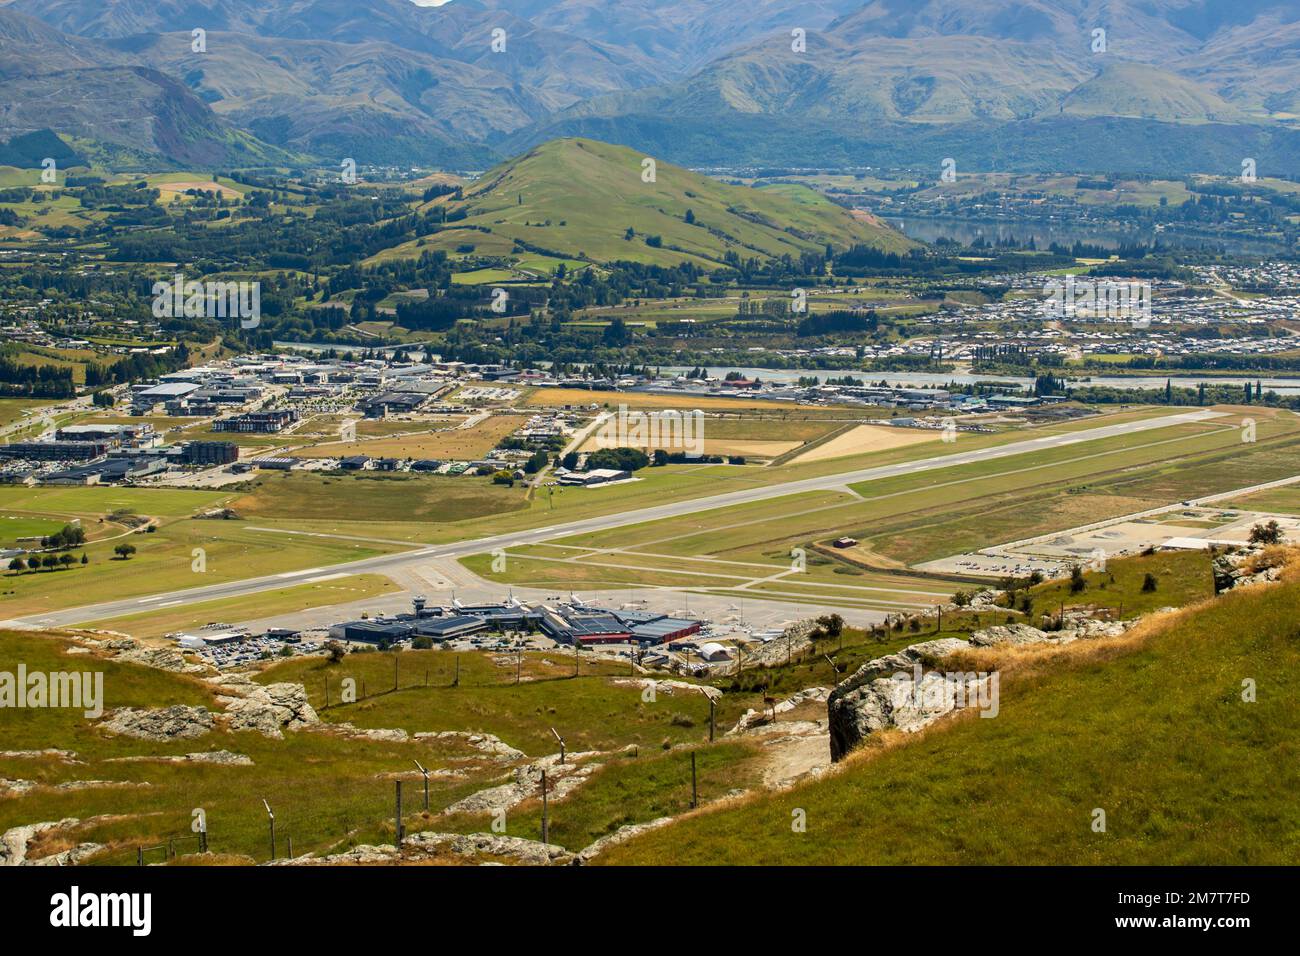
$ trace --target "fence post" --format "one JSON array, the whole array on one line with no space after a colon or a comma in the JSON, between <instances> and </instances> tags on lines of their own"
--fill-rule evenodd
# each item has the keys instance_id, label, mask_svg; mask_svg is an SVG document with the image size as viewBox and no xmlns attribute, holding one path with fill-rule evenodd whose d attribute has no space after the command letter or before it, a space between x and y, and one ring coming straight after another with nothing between
<instances>
[{"instance_id":1,"label":"fence post","mask_svg":"<svg viewBox=\"0 0 1300 956\"><path fill-rule=\"evenodd\" d=\"M137 866L144 866L144 853L143 846L137 846Z\"/></svg>"},{"instance_id":2,"label":"fence post","mask_svg":"<svg viewBox=\"0 0 1300 956\"><path fill-rule=\"evenodd\" d=\"M691 755L692 796L691 805L691 809L698 808L697 768L696 763L696 753L692 750Z\"/></svg>"},{"instance_id":3,"label":"fence post","mask_svg":"<svg viewBox=\"0 0 1300 956\"><path fill-rule=\"evenodd\" d=\"M395 813L396 835L396 845L400 849L403 842L404 830L402 822L402 782L400 779L395 781L396 801Z\"/></svg>"},{"instance_id":4,"label":"fence post","mask_svg":"<svg viewBox=\"0 0 1300 956\"><path fill-rule=\"evenodd\" d=\"M544 845L549 843L549 823L546 770L542 770L541 778L542 812L541 835L541 841Z\"/></svg>"}]
</instances>

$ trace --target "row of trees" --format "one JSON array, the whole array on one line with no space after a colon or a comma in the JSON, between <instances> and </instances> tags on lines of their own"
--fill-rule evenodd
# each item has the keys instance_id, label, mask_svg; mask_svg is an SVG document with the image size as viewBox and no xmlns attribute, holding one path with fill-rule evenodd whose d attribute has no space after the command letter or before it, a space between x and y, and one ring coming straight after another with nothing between
<instances>
[{"instance_id":1,"label":"row of trees","mask_svg":"<svg viewBox=\"0 0 1300 956\"><path fill-rule=\"evenodd\" d=\"M15 557L9 563L8 568L11 572L20 573L30 571L66 569L77 563L84 565L89 563L88 555L83 553L79 562L76 556L68 552L57 555L49 554L42 556L34 556L29 560L25 560L21 557Z\"/></svg>"}]
</instances>

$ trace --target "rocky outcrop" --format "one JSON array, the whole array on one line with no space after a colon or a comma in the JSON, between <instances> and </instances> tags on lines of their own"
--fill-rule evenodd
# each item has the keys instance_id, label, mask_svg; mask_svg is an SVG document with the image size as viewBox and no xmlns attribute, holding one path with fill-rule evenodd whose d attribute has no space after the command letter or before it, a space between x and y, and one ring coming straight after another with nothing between
<instances>
[{"instance_id":1,"label":"rocky outcrop","mask_svg":"<svg viewBox=\"0 0 1300 956\"><path fill-rule=\"evenodd\" d=\"M49 784L36 781L0 778L0 795L21 796L35 790L60 791L66 792L88 789L127 789L152 787L151 783L139 781L83 780L67 781L55 784Z\"/></svg>"},{"instance_id":2,"label":"rocky outcrop","mask_svg":"<svg viewBox=\"0 0 1300 956\"><path fill-rule=\"evenodd\" d=\"M1131 626L1131 622L1078 619L1072 621L1067 617L1066 626L1054 631L1046 631L1024 624L999 625L975 632L970 643L977 647L1041 645L1061 645L1082 639L1086 640L1121 636Z\"/></svg>"},{"instance_id":3,"label":"rocky outcrop","mask_svg":"<svg viewBox=\"0 0 1300 956\"><path fill-rule=\"evenodd\" d=\"M510 762L527 758L525 753L507 744L499 738L489 733L472 733L461 731L444 731L415 733L414 738L419 741L457 740L462 741L472 748L489 757L504 762Z\"/></svg>"},{"instance_id":4,"label":"rocky outcrop","mask_svg":"<svg viewBox=\"0 0 1300 956\"><path fill-rule=\"evenodd\" d=\"M107 763L112 762L132 763L141 762L155 762L176 764L191 763L199 763L232 766L253 766L255 761L245 755L223 750L199 752L178 755L146 755L106 758L103 762Z\"/></svg>"},{"instance_id":5,"label":"rocky outcrop","mask_svg":"<svg viewBox=\"0 0 1300 956\"><path fill-rule=\"evenodd\" d=\"M500 862L504 860L525 865L565 865L574 862L576 856L562 847L508 835L485 833L462 834L421 831L408 836L400 849L393 845L362 845L337 854L319 858L305 857L277 861L267 865L391 865L422 862L451 854L465 858L467 862Z\"/></svg>"},{"instance_id":6,"label":"rocky outcrop","mask_svg":"<svg viewBox=\"0 0 1300 956\"><path fill-rule=\"evenodd\" d=\"M1281 578L1281 564L1276 565L1261 558L1265 549L1261 546L1248 546L1219 554L1213 559L1212 570L1216 594L1239 587L1274 582Z\"/></svg>"},{"instance_id":7,"label":"rocky outcrop","mask_svg":"<svg viewBox=\"0 0 1300 956\"><path fill-rule=\"evenodd\" d=\"M141 739L163 742L179 739L192 739L205 735L215 728L214 716L204 707L196 706L174 705L166 708L156 709L119 708L111 713L98 725L108 732Z\"/></svg>"},{"instance_id":8,"label":"rocky outcrop","mask_svg":"<svg viewBox=\"0 0 1300 956\"><path fill-rule=\"evenodd\" d=\"M614 678L610 682L616 686L629 686L644 690L653 688L656 695L661 694L668 696L674 696L678 694L701 694L714 702L722 699L722 690L709 685L692 684L688 682L669 679L639 678Z\"/></svg>"},{"instance_id":9,"label":"rocky outcrop","mask_svg":"<svg viewBox=\"0 0 1300 956\"><path fill-rule=\"evenodd\" d=\"M546 772L548 800L563 799L595 771L597 764L577 762L600 755L596 753L567 754L565 763L560 763L560 754L554 754L515 769L510 782L478 791L446 807L443 814L468 813L494 813L512 808L527 800L541 797L542 772Z\"/></svg>"},{"instance_id":10,"label":"rocky outcrop","mask_svg":"<svg viewBox=\"0 0 1300 956\"><path fill-rule=\"evenodd\" d=\"M955 710L977 705L989 714L997 713L998 674L940 673L932 668L948 655L973 648L1056 646L1076 641L1117 637L1125 633L1132 622L1097 620L1067 613L1064 628L1050 632L1021 623L995 626L975 632L969 642L950 637L919 643L866 663L831 692L827 705L832 760L838 761L871 734L889 728L914 733Z\"/></svg>"},{"instance_id":11,"label":"rocky outcrop","mask_svg":"<svg viewBox=\"0 0 1300 956\"><path fill-rule=\"evenodd\" d=\"M56 759L62 762L73 763L83 763L75 752L52 748L47 748L39 750L0 751L0 759Z\"/></svg>"},{"instance_id":12,"label":"rocky outcrop","mask_svg":"<svg viewBox=\"0 0 1300 956\"><path fill-rule=\"evenodd\" d=\"M362 739L386 742L404 742L411 738L405 729L395 728L359 728L348 722L339 723L327 725L330 731L354 739Z\"/></svg>"},{"instance_id":13,"label":"rocky outcrop","mask_svg":"<svg viewBox=\"0 0 1300 956\"><path fill-rule=\"evenodd\" d=\"M943 638L919 643L865 663L832 691L827 700L831 760L838 761L873 732L895 727L908 731L918 730L957 708L959 702L971 699L983 689L975 682L955 678L950 681L941 674L925 675L919 683L915 682L916 669L934 664L950 654L970 648L968 643L957 638Z\"/></svg>"},{"instance_id":14,"label":"rocky outcrop","mask_svg":"<svg viewBox=\"0 0 1300 956\"><path fill-rule=\"evenodd\" d=\"M119 661L139 664L161 670L177 673L186 672L191 666L185 660L178 650L163 648L133 648L115 655L114 660Z\"/></svg>"},{"instance_id":15,"label":"rocky outcrop","mask_svg":"<svg viewBox=\"0 0 1300 956\"><path fill-rule=\"evenodd\" d=\"M647 832L661 828L673 822L674 817L662 817L645 823L625 825L614 832L598 839L578 853L573 861L577 865L586 864L610 847L626 841Z\"/></svg>"},{"instance_id":16,"label":"rocky outcrop","mask_svg":"<svg viewBox=\"0 0 1300 956\"><path fill-rule=\"evenodd\" d=\"M230 729L234 731L253 730L274 738L282 738L284 730L296 730L320 723L320 719L309 703L305 687L295 683L276 683L267 685L254 685L241 697L226 698L225 713Z\"/></svg>"},{"instance_id":17,"label":"rocky outcrop","mask_svg":"<svg viewBox=\"0 0 1300 956\"><path fill-rule=\"evenodd\" d=\"M995 692L991 684L995 677L971 673L948 674L930 670L916 680L914 674L901 673L872 679L848 688L847 684L839 686L828 701L828 712L832 760L839 760L872 733L891 728L914 733L954 711L992 698Z\"/></svg>"},{"instance_id":18,"label":"rocky outcrop","mask_svg":"<svg viewBox=\"0 0 1300 956\"><path fill-rule=\"evenodd\" d=\"M771 709L759 710L751 709L746 711L727 735L733 735L743 733L753 728L764 726L775 716L791 711L803 703L810 701L826 701L832 690L826 687L813 687L804 689L777 703Z\"/></svg>"},{"instance_id":19,"label":"rocky outcrop","mask_svg":"<svg viewBox=\"0 0 1300 956\"><path fill-rule=\"evenodd\" d=\"M64 830L77 825L81 821L73 816L42 823L28 823L24 826L11 827L0 836L0 866L31 866L42 865L45 860L27 860L27 852L31 846L31 842L46 832L53 830ZM82 844L92 848L97 844Z\"/></svg>"}]
</instances>

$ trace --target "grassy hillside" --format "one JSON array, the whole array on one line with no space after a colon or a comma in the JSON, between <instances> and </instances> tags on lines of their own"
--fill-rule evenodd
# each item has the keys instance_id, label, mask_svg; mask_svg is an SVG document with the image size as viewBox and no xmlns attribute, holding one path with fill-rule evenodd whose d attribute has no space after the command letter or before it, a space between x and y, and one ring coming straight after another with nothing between
<instances>
[{"instance_id":1,"label":"grassy hillside","mask_svg":"<svg viewBox=\"0 0 1300 956\"><path fill-rule=\"evenodd\" d=\"M1075 88L1061 101L1060 112L1081 116L1103 116L1108 115L1181 122L1241 122L1244 115L1212 91L1187 78L1142 64L1118 62L1108 65L1095 77Z\"/></svg>"},{"instance_id":2,"label":"grassy hillside","mask_svg":"<svg viewBox=\"0 0 1300 956\"><path fill-rule=\"evenodd\" d=\"M489 171L455 208L466 213L465 225L491 232L475 243L504 237L536 250L599 261L629 260L664 265L690 261L709 269L722 264L729 252L741 259L763 259L823 252L827 243L839 249L865 242L894 251L904 251L914 244L876 220L838 207L812 191L763 191L728 185L664 162L657 162L654 182L643 181L644 153L587 139L565 139L546 143Z\"/></svg>"},{"instance_id":3,"label":"grassy hillside","mask_svg":"<svg viewBox=\"0 0 1300 956\"><path fill-rule=\"evenodd\" d=\"M1001 711L997 719L963 719L935 726L915 737L890 737L851 756L842 772L776 796L763 796L714 812L701 813L607 852L601 862L625 864L1286 864L1300 859L1297 740L1300 716L1292 704L1300 687L1300 574L1293 566L1285 584L1241 591L1143 625L1121 640L1080 643L1044 653L972 654L968 669L1001 670ZM799 808L807 813L807 832L792 832L792 813ZM1244 679L1257 682L1257 703L1242 701ZM1106 833L1093 832L1094 809L1106 811Z\"/></svg>"}]
</instances>

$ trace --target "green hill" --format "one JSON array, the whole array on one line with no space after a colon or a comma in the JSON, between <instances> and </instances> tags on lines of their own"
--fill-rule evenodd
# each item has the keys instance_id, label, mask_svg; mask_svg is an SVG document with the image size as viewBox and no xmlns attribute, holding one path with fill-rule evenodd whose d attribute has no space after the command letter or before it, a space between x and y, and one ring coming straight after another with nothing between
<instances>
[{"instance_id":1,"label":"green hill","mask_svg":"<svg viewBox=\"0 0 1300 956\"><path fill-rule=\"evenodd\" d=\"M602 262L625 260L662 265L691 261L708 270L725 264L729 252L742 259L767 259L823 252L827 244L841 250L855 244L870 244L891 251L904 251L916 245L873 217L843 209L811 190L764 190L728 185L665 162L656 162L654 183L643 181L644 153L583 138L551 141L492 169L448 211L452 218L464 214L460 225L492 234L468 240L466 232L457 228L457 240L499 246L502 237L528 250Z\"/></svg>"},{"instance_id":2,"label":"green hill","mask_svg":"<svg viewBox=\"0 0 1300 956\"><path fill-rule=\"evenodd\" d=\"M1061 101L1060 112L1080 116L1121 116L1175 122L1213 122L1230 123L1244 121L1243 114L1212 91L1184 77L1143 64L1116 61L1108 65L1095 77L1077 87Z\"/></svg>"},{"instance_id":3,"label":"green hill","mask_svg":"<svg viewBox=\"0 0 1300 956\"><path fill-rule=\"evenodd\" d=\"M791 789L692 816L609 850L599 861L614 864L947 864L1177 864L1295 864L1300 777L1295 751L1300 714L1292 704L1300 690L1300 583L1293 567L1285 584L1245 589L1143 625L1121 639L1081 642L1053 651L978 657L961 669L1001 670L1000 714L994 719L958 719L854 753L843 771ZM1106 810L1106 832L1093 832L1094 809ZM806 811L806 832L792 832L794 810ZM1256 682L1257 701L1243 701L1243 680Z\"/></svg>"}]
</instances>

